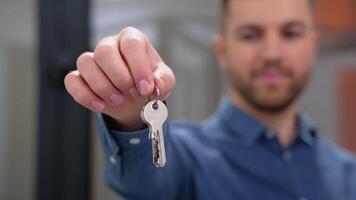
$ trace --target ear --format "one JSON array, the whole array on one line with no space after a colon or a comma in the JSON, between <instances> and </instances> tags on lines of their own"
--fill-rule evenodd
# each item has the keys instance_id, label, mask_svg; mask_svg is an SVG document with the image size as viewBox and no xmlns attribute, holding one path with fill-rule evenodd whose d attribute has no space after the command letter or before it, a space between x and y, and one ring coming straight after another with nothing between
<instances>
[{"instance_id":1,"label":"ear","mask_svg":"<svg viewBox=\"0 0 356 200\"><path fill-rule=\"evenodd\" d=\"M318 30L314 30L313 33L313 40L315 44L317 47L320 46L321 40L321 36L319 31Z\"/></svg>"},{"instance_id":2,"label":"ear","mask_svg":"<svg viewBox=\"0 0 356 200\"><path fill-rule=\"evenodd\" d=\"M221 67L224 71L226 67L226 47L223 39L221 35L220 34L215 36L213 41L214 51L217 59L219 63L220 69Z\"/></svg>"},{"instance_id":3,"label":"ear","mask_svg":"<svg viewBox=\"0 0 356 200\"><path fill-rule=\"evenodd\" d=\"M318 52L320 48L321 38L320 32L316 30L313 32L313 37L312 35L313 39L315 52Z\"/></svg>"}]
</instances>

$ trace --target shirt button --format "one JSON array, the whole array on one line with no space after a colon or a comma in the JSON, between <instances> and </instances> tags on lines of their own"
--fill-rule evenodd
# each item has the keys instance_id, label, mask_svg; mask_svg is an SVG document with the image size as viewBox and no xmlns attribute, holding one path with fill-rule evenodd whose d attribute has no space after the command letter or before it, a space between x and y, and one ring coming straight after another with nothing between
<instances>
[{"instance_id":1,"label":"shirt button","mask_svg":"<svg viewBox=\"0 0 356 200\"><path fill-rule=\"evenodd\" d=\"M292 155L290 151L287 151L283 152L283 158L285 161L289 161L292 160Z\"/></svg>"},{"instance_id":2,"label":"shirt button","mask_svg":"<svg viewBox=\"0 0 356 200\"><path fill-rule=\"evenodd\" d=\"M110 158L109 158L111 163L114 165L118 162L117 161L115 157L114 156L110 156Z\"/></svg>"},{"instance_id":3,"label":"shirt button","mask_svg":"<svg viewBox=\"0 0 356 200\"><path fill-rule=\"evenodd\" d=\"M304 197L300 197L302 198L299 198L299 200L308 200L308 199Z\"/></svg>"},{"instance_id":4,"label":"shirt button","mask_svg":"<svg viewBox=\"0 0 356 200\"><path fill-rule=\"evenodd\" d=\"M139 138L131 138L129 141L129 143L135 145L140 143L141 142Z\"/></svg>"}]
</instances>

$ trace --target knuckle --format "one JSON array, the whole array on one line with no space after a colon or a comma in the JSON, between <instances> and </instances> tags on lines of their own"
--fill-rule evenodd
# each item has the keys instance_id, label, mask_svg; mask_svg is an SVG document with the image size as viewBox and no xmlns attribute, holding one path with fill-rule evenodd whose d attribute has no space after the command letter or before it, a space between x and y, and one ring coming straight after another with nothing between
<instances>
[{"instance_id":1,"label":"knuckle","mask_svg":"<svg viewBox=\"0 0 356 200\"><path fill-rule=\"evenodd\" d=\"M107 94L110 89L110 88L107 84L103 83L97 83L92 86L93 91L94 91L101 96L105 95L106 94Z\"/></svg>"},{"instance_id":2,"label":"knuckle","mask_svg":"<svg viewBox=\"0 0 356 200\"><path fill-rule=\"evenodd\" d=\"M69 76L71 76L69 72L64 78L64 83L67 88L70 84L70 81L71 77Z\"/></svg>"},{"instance_id":3,"label":"knuckle","mask_svg":"<svg viewBox=\"0 0 356 200\"><path fill-rule=\"evenodd\" d=\"M82 53L78 58L76 62L77 68L78 69L84 67L88 65L88 63L90 63L92 59L92 53L90 52L84 52L86 53Z\"/></svg>"},{"instance_id":4,"label":"knuckle","mask_svg":"<svg viewBox=\"0 0 356 200\"><path fill-rule=\"evenodd\" d=\"M70 88L73 82L73 80L75 77L75 72L77 71L71 71L73 72L69 72L64 78L64 84L68 91L69 91Z\"/></svg>"},{"instance_id":5,"label":"knuckle","mask_svg":"<svg viewBox=\"0 0 356 200\"><path fill-rule=\"evenodd\" d=\"M176 78L174 73L170 67L169 69L170 75L170 79L172 83L173 89L175 87L176 83Z\"/></svg>"},{"instance_id":6,"label":"knuckle","mask_svg":"<svg viewBox=\"0 0 356 200\"><path fill-rule=\"evenodd\" d=\"M108 55L110 55L115 51L113 46L109 44L99 44L95 49L94 54L94 58L98 60L99 59L106 59Z\"/></svg>"},{"instance_id":7,"label":"knuckle","mask_svg":"<svg viewBox=\"0 0 356 200\"><path fill-rule=\"evenodd\" d=\"M124 28L121 33L125 34L126 33L140 33L140 32L137 28L130 26L128 26Z\"/></svg>"},{"instance_id":8,"label":"knuckle","mask_svg":"<svg viewBox=\"0 0 356 200\"><path fill-rule=\"evenodd\" d=\"M115 86L121 89L127 89L131 87L132 83L131 79L128 77L121 77L117 79L114 82Z\"/></svg>"},{"instance_id":9,"label":"knuckle","mask_svg":"<svg viewBox=\"0 0 356 200\"><path fill-rule=\"evenodd\" d=\"M130 36L123 37L121 41L120 42L120 46L123 52L124 51L131 51L145 46L145 42L144 42L143 38L136 36L132 35L128 35Z\"/></svg>"}]
</instances>

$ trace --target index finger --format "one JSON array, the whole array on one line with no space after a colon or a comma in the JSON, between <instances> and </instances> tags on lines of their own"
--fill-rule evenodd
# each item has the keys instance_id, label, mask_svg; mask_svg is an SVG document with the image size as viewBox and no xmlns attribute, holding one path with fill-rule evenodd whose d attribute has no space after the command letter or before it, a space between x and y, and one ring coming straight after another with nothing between
<instances>
[{"instance_id":1,"label":"index finger","mask_svg":"<svg viewBox=\"0 0 356 200\"><path fill-rule=\"evenodd\" d=\"M120 33L120 37L119 48L122 55L128 66L130 72L134 80L136 87L139 91L141 95L149 95L153 92L154 86L153 75L152 71L151 60L147 53L148 51L148 41L143 33L142 33L136 29L132 28L127 28Z\"/></svg>"}]
</instances>

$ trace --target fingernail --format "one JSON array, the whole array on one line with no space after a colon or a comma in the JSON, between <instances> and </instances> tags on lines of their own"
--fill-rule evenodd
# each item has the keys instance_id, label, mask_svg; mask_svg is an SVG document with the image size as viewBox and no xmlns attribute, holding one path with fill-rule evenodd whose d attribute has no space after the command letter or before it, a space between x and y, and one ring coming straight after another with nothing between
<instances>
[{"instance_id":1,"label":"fingernail","mask_svg":"<svg viewBox=\"0 0 356 200\"><path fill-rule=\"evenodd\" d=\"M136 90L138 89L132 88L129 90L129 95L134 98L136 98L140 96L139 92Z\"/></svg>"},{"instance_id":2,"label":"fingernail","mask_svg":"<svg viewBox=\"0 0 356 200\"><path fill-rule=\"evenodd\" d=\"M95 102L94 100L91 104L92 109L96 112L100 112L103 111L104 107L105 109L105 103L101 102L95 100Z\"/></svg>"},{"instance_id":3,"label":"fingernail","mask_svg":"<svg viewBox=\"0 0 356 200\"><path fill-rule=\"evenodd\" d=\"M124 97L122 95L114 93L114 94L109 97L109 100L112 105L117 106L123 103L124 99Z\"/></svg>"},{"instance_id":4,"label":"fingernail","mask_svg":"<svg viewBox=\"0 0 356 200\"><path fill-rule=\"evenodd\" d=\"M150 83L145 79L144 79L140 81L139 84L140 93L143 95L143 94L147 94L149 91L150 87Z\"/></svg>"}]
</instances>

